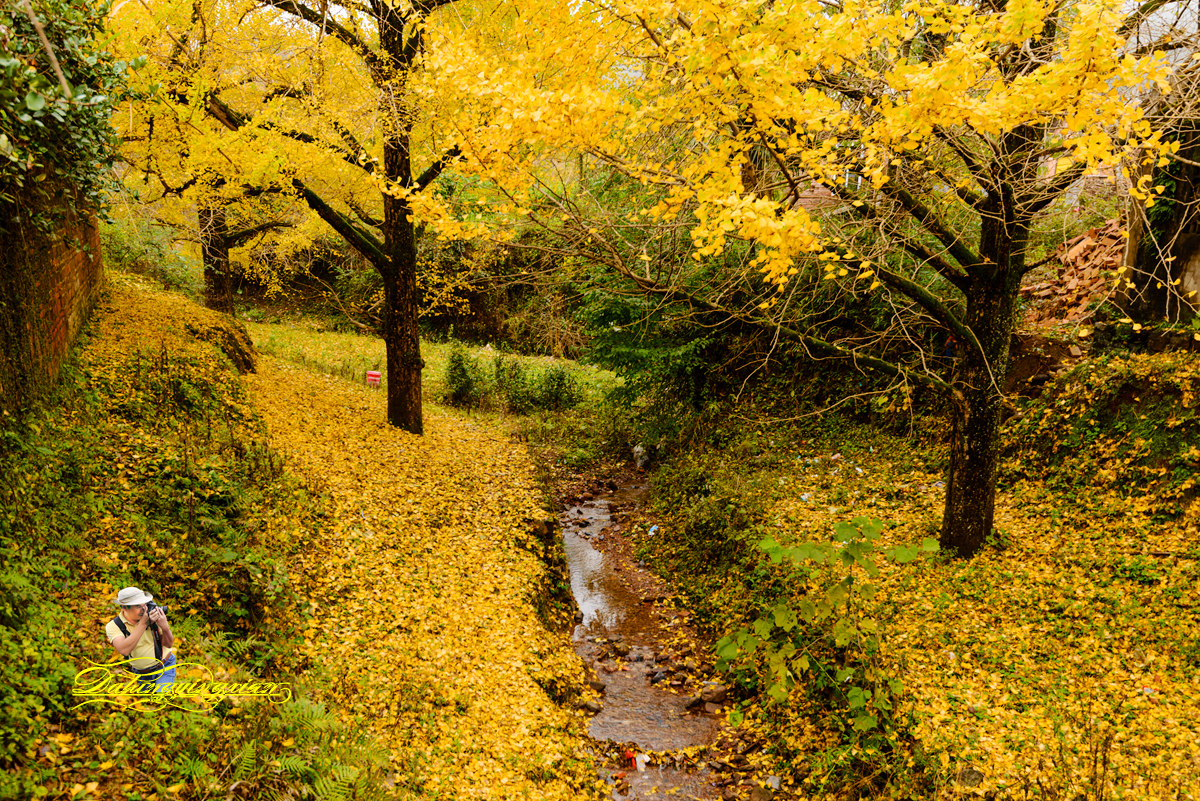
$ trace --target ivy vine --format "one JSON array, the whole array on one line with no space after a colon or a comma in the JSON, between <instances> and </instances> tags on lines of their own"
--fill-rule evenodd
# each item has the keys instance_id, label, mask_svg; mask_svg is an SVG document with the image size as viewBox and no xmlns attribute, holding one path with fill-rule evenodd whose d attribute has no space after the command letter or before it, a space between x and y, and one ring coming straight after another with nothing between
<instances>
[{"instance_id":1,"label":"ivy vine","mask_svg":"<svg viewBox=\"0 0 1200 801\"><path fill-rule=\"evenodd\" d=\"M133 64L115 60L100 44L109 3L95 4L82 0L7 0L0 7L0 199L8 204L21 199L25 207L37 209L52 198L78 209L100 209L112 181L111 167L117 143L109 122L114 103L126 98L125 73Z\"/></svg>"}]
</instances>

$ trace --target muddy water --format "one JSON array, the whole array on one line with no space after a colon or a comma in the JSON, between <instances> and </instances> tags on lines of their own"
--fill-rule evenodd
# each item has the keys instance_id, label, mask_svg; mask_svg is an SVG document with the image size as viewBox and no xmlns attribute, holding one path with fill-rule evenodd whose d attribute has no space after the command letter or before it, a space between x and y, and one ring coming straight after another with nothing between
<instances>
[{"instance_id":1,"label":"muddy water","mask_svg":"<svg viewBox=\"0 0 1200 801\"><path fill-rule=\"evenodd\" d=\"M568 508L561 516L572 590L583 618L572 635L576 650L604 685L602 710L592 718L589 732L594 739L619 744L618 754L632 753L635 761L625 762L626 756L603 771L613 787L614 799L690 798L711 799L719 797L706 771L689 769L689 760L675 750L713 742L720 725L718 716L686 708L696 685L688 680L687 662L672 648L671 613L655 606L661 594L654 579L637 565L617 556L611 540L617 536L619 510L637 503L644 496L645 486L619 489ZM644 761L643 770L635 769L636 761Z\"/></svg>"}]
</instances>

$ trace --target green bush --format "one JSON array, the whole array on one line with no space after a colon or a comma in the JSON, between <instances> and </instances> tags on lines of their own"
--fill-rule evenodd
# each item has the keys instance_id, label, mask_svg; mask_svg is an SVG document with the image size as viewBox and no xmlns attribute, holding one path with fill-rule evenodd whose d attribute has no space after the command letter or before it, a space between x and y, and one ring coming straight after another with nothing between
<instances>
[{"instance_id":1,"label":"green bush","mask_svg":"<svg viewBox=\"0 0 1200 801\"><path fill-rule=\"evenodd\" d=\"M5 681L0 682L0 764L10 764L45 733L47 722L62 716L72 704L71 688L76 666L62 634L76 625L59 612L53 604L47 603L27 577L32 571L10 548L0 551L0 560L5 565L0 571L0 660L6 671ZM0 797L5 797L5 786L0 781Z\"/></svg>"},{"instance_id":2,"label":"green bush","mask_svg":"<svg viewBox=\"0 0 1200 801\"><path fill-rule=\"evenodd\" d=\"M451 352L447 364L445 401L453 406L461 408L478 408L485 393L484 377L478 360L468 355L461 345L456 344Z\"/></svg>"},{"instance_id":3,"label":"green bush","mask_svg":"<svg viewBox=\"0 0 1200 801\"><path fill-rule=\"evenodd\" d=\"M89 209L101 206L113 179L110 167L118 143L109 121L114 104L125 98L126 62L117 62L97 45L110 4L76 0L41 0L34 11L62 73L61 78L47 67L48 53L23 4L5 3L0 15L0 113L0 199L18 206L32 201L35 206L59 188L69 203ZM36 210L33 218L45 227L53 221L38 218Z\"/></svg>"},{"instance_id":4,"label":"green bush","mask_svg":"<svg viewBox=\"0 0 1200 801\"><path fill-rule=\"evenodd\" d=\"M458 408L479 408L485 406L515 414L525 415L538 410L560 411L576 407L584 397L580 381L563 365L555 365L539 373L533 372L516 359L498 355L494 359L490 377L486 374L478 359L469 355L461 345L455 343L447 363L444 401Z\"/></svg>"},{"instance_id":5,"label":"green bush","mask_svg":"<svg viewBox=\"0 0 1200 801\"><path fill-rule=\"evenodd\" d=\"M118 222L108 222L101 225L100 232L101 246L106 266L127 272L143 275L160 282L163 288L180 292L194 299L202 297L204 287L202 269L196 261L180 253L172 246L170 230L155 226L128 225Z\"/></svg>"},{"instance_id":6,"label":"green bush","mask_svg":"<svg viewBox=\"0 0 1200 801\"><path fill-rule=\"evenodd\" d=\"M543 409L557 411L575 407L582 400L582 389L576 377L561 365L554 365L540 375L533 390L536 406Z\"/></svg>"},{"instance_id":7,"label":"green bush","mask_svg":"<svg viewBox=\"0 0 1200 801\"><path fill-rule=\"evenodd\" d=\"M510 413L521 414L529 412L534 407L534 397L530 383L528 371L519 361L498 354L494 360L492 389L497 401L497 405Z\"/></svg>"}]
</instances>

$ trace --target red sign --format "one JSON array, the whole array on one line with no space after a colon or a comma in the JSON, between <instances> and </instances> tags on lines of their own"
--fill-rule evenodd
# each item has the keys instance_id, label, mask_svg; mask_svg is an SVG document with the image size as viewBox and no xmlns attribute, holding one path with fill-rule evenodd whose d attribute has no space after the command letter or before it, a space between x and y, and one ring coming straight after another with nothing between
<instances>
[{"instance_id":1,"label":"red sign","mask_svg":"<svg viewBox=\"0 0 1200 801\"><path fill-rule=\"evenodd\" d=\"M366 384L373 387L379 387L381 383L381 371L366 371Z\"/></svg>"}]
</instances>

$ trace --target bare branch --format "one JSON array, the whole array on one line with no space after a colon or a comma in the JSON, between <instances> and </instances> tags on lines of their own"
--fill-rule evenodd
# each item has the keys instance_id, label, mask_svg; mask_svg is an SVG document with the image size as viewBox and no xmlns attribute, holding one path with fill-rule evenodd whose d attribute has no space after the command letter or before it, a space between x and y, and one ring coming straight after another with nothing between
<instances>
[{"instance_id":1,"label":"bare branch","mask_svg":"<svg viewBox=\"0 0 1200 801\"><path fill-rule=\"evenodd\" d=\"M904 209L923 227L937 238L946 248L948 253L965 269L981 263L980 257L962 243L958 236L944 224L938 216L907 191L894 182L888 182L883 185L882 190L885 194L894 199Z\"/></svg>"},{"instance_id":2,"label":"bare branch","mask_svg":"<svg viewBox=\"0 0 1200 801\"><path fill-rule=\"evenodd\" d=\"M390 261L386 255L383 245L375 236L359 227L352 221L332 207L298 178L293 178L292 185L315 212L353 247L378 269L382 270Z\"/></svg>"},{"instance_id":3,"label":"bare branch","mask_svg":"<svg viewBox=\"0 0 1200 801\"><path fill-rule=\"evenodd\" d=\"M263 0L264 3L293 15L317 27L330 32L339 40L345 44L360 57L377 80L384 80L388 73L385 60L356 34L333 20L326 14L322 14L295 0Z\"/></svg>"},{"instance_id":4,"label":"bare branch","mask_svg":"<svg viewBox=\"0 0 1200 801\"><path fill-rule=\"evenodd\" d=\"M459 158L461 151L459 147L455 145L436 161L432 164L419 176L415 182L415 191L419 192L423 190L431 183L436 180L449 165Z\"/></svg>"},{"instance_id":5,"label":"bare branch","mask_svg":"<svg viewBox=\"0 0 1200 801\"><path fill-rule=\"evenodd\" d=\"M229 233L225 236L225 240L229 248L237 247L259 234L271 230L292 227L292 224L284 221L270 221L258 225L245 228Z\"/></svg>"}]
</instances>

